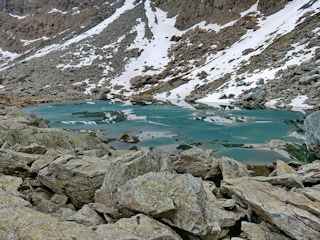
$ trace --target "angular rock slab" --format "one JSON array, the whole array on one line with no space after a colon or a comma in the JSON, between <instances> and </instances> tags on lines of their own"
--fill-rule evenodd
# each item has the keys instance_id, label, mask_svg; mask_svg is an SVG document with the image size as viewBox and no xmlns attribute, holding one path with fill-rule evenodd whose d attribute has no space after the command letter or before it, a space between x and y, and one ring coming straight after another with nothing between
<instances>
[{"instance_id":1,"label":"angular rock slab","mask_svg":"<svg viewBox=\"0 0 320 240\"><path fill-rule=\"evenodd\" d=\"M39 159L39 155L35 155L31 154L21 153L9 150L0 150L0 173L10 175L23 176L27 177L31 175L32 174L31 172L30 165L34 162Z\"/></svg>"},{"instance_id":2,"label":"angular rock slab","mask_svg":"<svg viewBox=\"0 0 320 240\"><path fill-rule=\"evenodd\" d=\"M276 165L275 174L278 176L290 174L297 174L297 173L293 168L283 161L281 160L277 160Z\"/></svg>"},{"instance_id":3,"label":"angular rock slab","mask_svg":"<svg viewBox=\"0 0 320 240\"><path fill-rule=\"evenodd\" d=\"M72 203L79 208L83 205L88 203L93 202L95 191L100 188L103 182L106 167L108 164L109 159L81 156L83 157L77 157L69 155L58 158L49 164L50 165L39 172L38 178L41 183L56 193L63 194L69 197Z\"/></svg>"},{"instance_id":4,"label":"angular rock slab","mask_svg":"<svg viewBox=\"0 0 320 240\"><path fill-rule=\"evenodd\" d=\"M90 229L82 225L77 224L73 223L63 222L58 221L56 218L50 216L33 210L29 208L23 207L13 207L7 206L5 207L0 207L0 238L5 240L14 239L42 240L46 239L55 240L89 240L99 240L97 234Z\"/></svg>"},{"instance_id":5,"label":"angular rock slab","mask_svg":"<svg viewBox=\"0 0 320 240\"><path fill-rule=\"evenodd\" d=\"M222 173L223 179L228 179L237 178L241 177L250 176L250 172L247 168L246 166L239 162L230 158L225 157L221 157L223 158L219 159L219 165L221 173Z\"/></svg>"},{"instance_id":6,"label":"angular rock slab","mask_svg":"<svg viewBox=\"0 0 320 240\"><path fill-rule=\"evenodd\" d=\"M113 207L114 203L113 197L117 190L117 188L124 184L128 181L146 173L151 172L156 172L166 170L170 170L171 168L170 164L167 157L155 152L132 151L122 156L108 162L105 166L105 175L102 187L96 193L95 200L99 203L103 204L109 207Z\"/></svg>"},{"instance_id":7,"label":"angular rock slab","mask_svg":"<svg viewBox=\"0 0 320 240\"><path fill-rule=\"evenodd\" d=\"M92 226L104 224L105 222L103 218L95 211L87 205L84 205L80 210L73 215L71 216L66 219L67 221L71 221L88 226Z\"/></svg>"},{"instance_id":8,"label":"angular rock slab","mask_svg":"<svg viewBox=\"0 0 320 240\"><path fill-rule=\"evenodd\" d=\"M298 173L302 178L303 183L306 184L310 185L311 184L319 184L320 182L320 161L318 160L308 164L304 165L299 168Z\"/></svg>"},{"instance_id":9,"label":"angular rock slab","mask_svg":"<svg viewBox=\"0 0 320 240\"><path fill-rule=\"evenodd\" d=\"M196 148L191 148L191 149L181 152L177 158L174 162L174 166L175 170L179 173L187 173L191 174L196 177L200 177L204 179L213 179L215 180L241 177L250 175L250 171L248 170L246 166L230 158L225 157L221 158L216 157L213 151Z\"/></svg>"},{"instance_id":10,"label":"angular rock slab","mask_svg":"<svg viewBox=\"0 0 320 240\"><path fill-rule=\"evenodd\" d=\"M21 206L31 206L31 204L20 197L20 193L18 191L19 186L23 183L21 178L3 175L0 175L0 210L1 208L5 208L8 206L14 206L12 207Z\"/></svg>"},{"instance_id":11,"label":"angular rock slab","mask_svg":"<svg viewBox=\"0 0 320 240\"><path fill-rule=\"evenodd\" d=\"M248 240L290 240L289 238L284 235L280 234L279 232L275 232L271 231L269 226L268 225L264 223L258 224L247 222L242 222L241 224L241 228L242 232L241 236L243 236Z\"/></svg>"},{"instance_id":12,"label":"angular rock slab","mask_svg":"<svg viewBox=\"0 0 320 240\"><path fill-rule=\"evenodd\" d=\"M311 186L313 187L308 187L300 189L296 189L295 191L303 194L307 197L313 201L315 201L320 202L320 183L319 185Z\"/></svg>"},{"instance_id":13,"label":"angular rock slab","mask_svg":"<svg viewBox=\"0 0 320 240\"><path fill-rule=\"evenodd\" d=\"M14 194L19 194L18 189L21 184L22 184L23 180L20 178L11 176L3 175L0 174L0 190L8 192Z\"/></svg>"},{"instance_id":14,"label":"angular rock slab","mask_svg":"<svg viewBox=\"0 0 320 240\"><path fill-rule=\"evenodd\" d=\"M124 218L120 220L114 224L101 225L96 229L97 234L103 238L103 240L126 240L130 239L135 240L183 240L180 236L167 226L153 219L141 214L140 214L130 218Z\"/></svg>"},{"instance_id":15,"label":"angular rock slab","mask_svg":"<svg viewBox=\"0 0 320 240\"><path fill-rule=\"evenodd\" d=\"M219 168L219 163L211 150L206 150L194 147L184 151L179 154L177 158L174 162L174 166L175 170L179 173L187 173L191 174L196 177L200 177L204 179L214 179L220 176L221 172Z\"/></svg>"},{"instance_id":16,"label":"angular rock slab","mask_svg":"<svg viewBox=\"0 0 320 240\"><path fill-rule=\"evenodd\" d=\"M239 179L225 180L222 186L222 191L226 194L236 197L238 199L249 208L261 219L271 224L291 238L296 240L315 239L320 239L320 204L312 201L303 195L295 192L285 190L265 182L261 182L248 178L237 178Z\"/></svg>"},{"instance_id":17,"label":"angular rock slab","mask_svg":"<svg viewBox=\"0 0 320 240\"><path fill-rule=\"evenodd\" d=\"M9 176L0 176L0 239L3 240L25 239L32 240L42 240L46 239L55 240L75 240L73 239L82 240L100 240L95 232L90 229L78 224L58 221L56 218L50 216L36 211L30 208L31 204L20 197L18 192L18 188L22 182L22 179Z\"/></svg>"},{"instance_id":18,"label":"angular rock slab","mask_svg":"<svg viewBox=\"0 0 320 240\"><path fill-rule=\"evenodd\" d=\"M220 208L215 203L215 198L206 185L200 178L196 178L189 174L180 175L167 172L163 172L153 173L151 172L127 182L127 183L119 188L118 195L118 201L121 208L129 209L134 212L139 212L161 219L171 226L181 229L194 235L200 236L201 238L210 237L214 238L221 234L222 228L233 226L239 217L231 212L224 211L222 202Z\"/></svg>"}]
</instances>

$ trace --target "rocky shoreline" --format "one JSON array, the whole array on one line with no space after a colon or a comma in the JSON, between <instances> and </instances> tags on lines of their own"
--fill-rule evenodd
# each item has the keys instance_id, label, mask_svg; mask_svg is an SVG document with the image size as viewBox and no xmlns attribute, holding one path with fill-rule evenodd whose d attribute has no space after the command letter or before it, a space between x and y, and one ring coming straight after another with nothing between
<instances>
[{"instance_id":1,"label":"rocky shoreline","mask_svg":"<svg viewBox=\"0 0 320 240\"><path fill-rule=\"evenodd\" d=\"M1 140L0 162L0 239L30 239L34 240L51 239L83 239L116 240L135 239L140 240L221 239L246 240L289 239L320 239L320 160L305 165L299 164L288 164L278 160L274 166L247 166L229 158L219 158L211 151L202 150L196 147L183 151L179 154L169 154L156 151L126 150L117 150L112 148L94 133L77 133L65 130L48 128L46 121L26 114L14 107L6 107L1 110L0 123ZM319 148L319 127L314 119L320 120L315 112L306 122L309 144L315 151Z\"/></svg>"}]
</instances>

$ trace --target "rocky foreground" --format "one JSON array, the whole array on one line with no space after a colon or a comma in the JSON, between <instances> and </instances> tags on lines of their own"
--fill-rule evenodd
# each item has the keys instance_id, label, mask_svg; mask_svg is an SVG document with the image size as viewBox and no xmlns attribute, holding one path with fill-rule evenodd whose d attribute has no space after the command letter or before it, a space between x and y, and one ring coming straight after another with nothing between
<instances>
[{"instance_id":1,"label":"rocky foreground","mask_svg":"<svg viewBox=\"0 0 320 240\"><path fill-rule=\"evenodd\" d=\"M217 239L278 240L313 240L320 239L320 160L305 165L289 164L279 161L272 167L249 167L228 158L219 158L211 151L206 151L196 148L183 151L178 155L170 155L153 151L141 151L115 150L93 133L78 133L57 129L48 129L46 122L33 116L28 116L12 108L2 110L0 118L0 240L26 239L31 240L99 240L173 240L190 239L213 240ZM314 150L319 149L319 114L315 113L306 122L310 147Z\"/></svg>"}]
</instances>

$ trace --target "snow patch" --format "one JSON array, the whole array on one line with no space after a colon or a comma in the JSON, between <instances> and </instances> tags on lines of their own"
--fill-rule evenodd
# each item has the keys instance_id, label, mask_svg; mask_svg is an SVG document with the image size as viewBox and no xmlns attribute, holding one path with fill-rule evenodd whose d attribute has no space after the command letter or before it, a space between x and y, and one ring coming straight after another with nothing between
<instances>
[{"instance_id":1,"label":"snow patch","mask_svg":"<svg viewBox=\"0 0 320 240\"><path fill-rule=\"evenodd\" d=\"M50 39L51 38L49 38L45 36L43 36L43 37L31 40L27 40L21 39L20 41L24 44L22 45L27 46L36 42L41 41L46 41Z\"/></svg>"},{"instance_id":2,"label":"snow patch","mask_svg":"<svg viewBox=\"0 0 320 240\"><path fill-rule=\"evenodd\" d=\"M64 15L68 13L69 12L64 11L54 8L52 9L48 12L48 14L52 14L57 13Z\"/></svg>"},{"instance_id":3,"label":"snow patch","mask_svg":"<svg viewBox=\"0 0 320 240\"><path fill-rule=\"evenodd\" d=\"M22 16L10 13L9 15L12 17L17 18L15 19L21 20L27 17L28 17L28 15Z\"/></svg>"},{"instance_id":4,"label":"snow patch","mask_svg":"<svg viewBox=\"0 0 320 240\"><path fill-rule=\"evenodd\" d=\"M308 99L308 97L304 95L300 95L293 99L289 105L290 106L291 106L293 111L299 111L304 112L305 110L312 109L313 107L305 103Z\"/></svg>"}]
</instances>

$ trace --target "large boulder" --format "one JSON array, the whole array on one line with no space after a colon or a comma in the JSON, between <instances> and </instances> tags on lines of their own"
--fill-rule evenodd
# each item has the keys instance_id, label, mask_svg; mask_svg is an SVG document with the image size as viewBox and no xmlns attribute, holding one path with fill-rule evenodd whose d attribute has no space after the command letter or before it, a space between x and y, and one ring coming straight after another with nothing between
<instances>
[{"instance_id":1,"label":"large boulder","mask_svg":"<svg viewBox=\"0 0 320 240\"><path fill-rule=\"evenodd\" d=\"M32 172L30 167L32 163L39 159L39 156L37 155L22 153L17 152L9 150L0 150L0 173L9 175L24 176L26 177L32 175L31 171Z\"/></svg>"},{"instance_id":2,"label":"large boulder","mask_svg":"<svg viewBox=\"0 0 320 240\"><path fill-rule=\"evenodd\" d=\"M196 177L200 177L204 179L215 179L221 177L221 172L219 168L219 163L214 155L213 151L201 149L194 147L192 148L181 152L174 161L174 166L175 170L179 173L187 173L191 174Z\"/></svg>"},{"instance_id":3,"label":"large boulder","mask_svg":"<svg viewBox=\"0 0 320 240\"><path fill-rule=\"evenodd\" d=\"M23 199L21 197L19 192L18 191L19 186L22 184L22 179L20 178L9 176L4 175L0 175L0 209L9 205L14 207L19 206L30 206L31 204Z\"/></svg>"},{"instance_id":4,"label":"large boulder","mask_svg":"<svg viewBox=\"0 0 320 240\"><path fill-rule=\"evenodd\" d=\"M320 156L320 112L316 112L307 116L305 120L304 124L306 135L306 143L310 150L314 151L317 155L319 158Z\"/></svg>"},{"instance_id":5,"label":"large boulder","mask_svg":"<svg viewBox=\"0 0 320 240\"><path fill-rule=\"evenodd\" d=\"M46 147L36 144L33 143L33 144L26 146L16 146L15 149L18 153L19 152L30 154L45 154L47 151Z\"/></svg>"},{"instance_id":6,"label":"large boulder","mask_svg":"<svg viewBox=\"0 0 320 240\"><path fill-rule=\"evenodd\" d=\"M265 182L261 182L248 178L226 179L222 186L222 191L226 194L236 198L253 211L256 217L276 227L280 231L292 239L300 240L309 239L320 239L320 202L316 202L312 201L304 195L296 192L290 191L277 187Z\"/></svg>"},{"instance_id":7,"label":"large boulder","mask_svg":"<svg viewBox=\"0 0 320 240\"><path fill-rule=\"evenodd\" d=\"M242 230L241 236L248 240L291 240L272 227L268 226L267 224L263 222L259 224L252 223L248 222L242 222L241 225L241 232Z\"/></svg>"},{"instance_id":8,"label":"large boulder","mask_svg":"<svg viewBox=\"0 0 320 240\"><path fill-rule=\"evenodd\" d=\"M320 183L320 161L314 161L314 162L302 166L298 169L298 173L302 178L303 183L307 185L314 185Z\"/></svg>"},{"instance_id":9,"label":"large boulder","mask_svg":"<svg viewBox=\"0 0 320 240\"><path fill-rule=\"evenodd\" d=\"M52 190L53 192L63 194L69 197L71 201L76 207L80 207L85 204L93 202L95 191L101 187L104 180L105 170L109 163L111 157L100 158L84 156L77 156L67 155L59 158L52 162L46 167L41 170L38 175L39 181L45 186Z\"/></svg>"},{"instance_id":10,"label":"large boulder","mask_svg":"<svg viewBox=\"0 0 320 240\"><path fill-rule=\"evenodd\" d=\"M303 194L311 200L313 201L320 202L320 184L310 187L303 188L299 189L296 189L295 191Z\"/></svg>"},{"instance_id":11,"label":"large boulder","mask_svg":"<svg viewBox=\"0 0 320 240\"><path fill-rule=\"evenodd\" d=\"M302 178L296 175L292 174L288 174L284 175L269 177L265 177L261 176L253 178L251 179L262 182L267 182L273 185L278 186L284 187L288 189L295 188L303 188L304 184L303 186Z\"/></svg>"},{"instance_id":12,"label":"large boulder","mask_svg":"<svg viewBox=\"0 0 320 240\"><path fill-rule=\"evenodd\" d=\"M167 172L159 172L157 173L151 172L127 182L127 183L120 187L118 193L118 201L120 206L133 212L140 212L154 217L160 219L173 227L178 228L190 234L198 236L202 238L214 238L220 236L225 232L223 228L227 228L235 225L237 220L241 217L241 214L231 212L223 209L224 202L218 202L208 186L200 178L196 178L189 174L185 174L181 175Z\"/></svg>"},{"instance_id":13,"label":"large boulder","mask_svg":"<svg viewBox=\"0 0 320 240\"><path fill-rule=\"evenodd\" d=\"M286 163L284 161L278 160L276 162L276 168L273 174L278 176L290 174L296 175L297 173L295 169L294 169Z\"/></svg>"},{"instance_id":14,"label":"large boulder","mask_svg":"<svg viewBox=\"0 0 320 240\"><path fill-rule=\"evenodd\" d=\"M191 174L196 177L200 177L205 180L212 180L218 184L222 179L226 178L234 178L246 176L250 176L250 172L246 166L230 158L224 157L219 157L215 155L213 151L201 149L194 147L180 153L174 161L174 166L175 170L179 173L187 173Z\"/></svg>"},{"instance_id":15,"label":"large boulder","mask_svg":"<svg viewBox=\"0 0 320 240\"><path fill-rule=\"evenodd\" d=\"M63 239L68 240L88 240L86 239L95 240L99 240L97 234L90 229L78 224L63 222L61 222L57 219L48 215L38 212L30 208L31 204L23 199L21 197L18 191L19 186L22 184L22 179L14 177L1 175L0 180L0 239L6 240L13 239L44 240L42 239L59 240Z\"/></svg>"},{"instance_id":16,"label":"large boulder","mask_svg":"<svg viewBox=\"0 0 320 240\"><path fill-rule=\"evenodd\" d=\"M55 218L48 215L44 214L23 206L15 207L8 205L5 207L0 207L0 239L17 239L40 240L46 239L55 240L89 240L97 240L102 239L91 229L79 224L68 222L62 222Z\"/></svg>"},{"instance_id":17,"label":"large boulder","mask_svg":"<svg viewBox=\"0 0 320 240\"><path fill-rule=\"evenodd\" d=\"M18 191L19 186L21 185L23 181L21 178L10 176L4 175L0 175L0 189L3 191L10 192L8 193L15 194L19 194Z\"/></svg>"},{"instance_id":18,"label":"large boulder","mask_svg":"<svg viewBox=\"0 0 320 240\"><path fill-rule=\"evenodd\" d=\"M155 172L168 170L172 169L168 156L162 154L158 152L148 151L131 151L126 154L120 157L113 159L107 163L104 167L105 175L102 187L96 193L95 199L97 203L101 203L109 207L113 207L115 205L114 201L114 197L119 187L126 183L128 181L146 173L151 172Z\"/></svg>"},{"instance_id":19,"label":"large boulder","mask_svg":"<svg viewBox=\"0 0 320 240\"><path fill-rule=\"evenodd\" d=\"M220 170L222 174L223 179L229 179L241 177L250 176L250 172L245 165L237 161L230 158L225 157L221 157L223 158L219 159L219 164Z\"/></svg>"},{"instance_id":20,"label":"large boulder","mask_svg":"<svg viewBox=\"0 0 320 240\"><path fill-rule=\"evenodd\" d=\"M114 224L101 225L97 227L97 233L105 240L126 240L130 239L139 240L183 240L180 236L167 226L153 219L141 214L128 218L124 218L120 220Z\"/></svg>"},{"instance_id":21,"label":"large boulder","mask_svg":"<svg viewBox=\"0 0 320 240\"><path fill-rule=\"evenodd\" d=\"M100 225L105 223L104 219L93 209L88 205L84 205L80 210L73 215L67 218L66 220L68 221L77 222L77 223L85 225L90 226Z\"/></svg>"}]
</instances>

